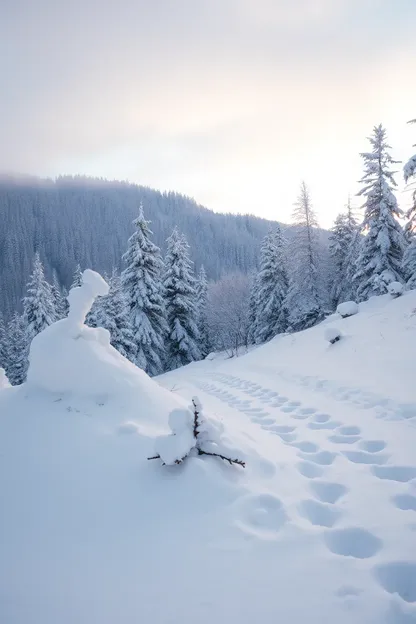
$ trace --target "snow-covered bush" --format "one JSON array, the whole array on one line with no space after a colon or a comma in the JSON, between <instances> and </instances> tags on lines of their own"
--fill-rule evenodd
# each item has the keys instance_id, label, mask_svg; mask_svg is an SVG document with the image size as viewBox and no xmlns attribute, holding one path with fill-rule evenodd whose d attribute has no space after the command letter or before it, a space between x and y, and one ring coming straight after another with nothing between
<instances>
[{"instance_id":1,"label":"snow-covered bush","mask_svg":"<svg viewBox=\"0 0 416 624\"><path fill-rule=\"evenodd\" d=\"M10 384L7 377L4 369L2 368L0 368L0 390L5 388L10 387Z\"/></svg>"},{"instance_id":2,"label":"snow-covered bush","mask_svg":"<svg viewBox=\"0 0 416 624\"><path fill-rule=\"evenodd\" d=\"M394 298L396 298L402 295L404 291L404 287L403 284L397 281L396 281L389 283L388 289L388 293Z\"/></svg>"},{"instance_id":3,"label":"snow-covered bush","mask_svg":"<svg viewBox=\"0 0 416 624\"><path fill-rule=\"evenodd\" d=\"M356 302L352 301L348 301L343 303L342 303L337 306L337 313L341 315L343 319L356 314L357 314L359 310L358 304Z\"/></svg>"},{"instance_id":4,"label":"snow-covered bush","mask_svg":"<svg viewBox=\"0 0 416 624\"><path fill-rule=\"evenodd\" d=\"M337 342L341 339L342 335L341 331L338 329L334 327L327 327L325 331L325 338L329 343L333 344Z\"/></svg>"},{"instance_id":5,"label":"snow-covered bush","mask_svg":"<svg viewBox=\"0 0 416 624\"><path fill-rule=\"evenodd\" d=\"M169 414L168 423L172 433L158 437L155 442L155 451L156 455L147 459L161 459L164 465L170 465L179 464L190 455L208 455L218 457L230 463L245 466L244 461L237 459L233 459L229 456L232 450L225 444L224 435L224 427L221 422L213 418L208 419L202 413L202 405L197 397L193 397L192 404L188 409L182 408L175 409Z\"/></svg>"}]
</instances>

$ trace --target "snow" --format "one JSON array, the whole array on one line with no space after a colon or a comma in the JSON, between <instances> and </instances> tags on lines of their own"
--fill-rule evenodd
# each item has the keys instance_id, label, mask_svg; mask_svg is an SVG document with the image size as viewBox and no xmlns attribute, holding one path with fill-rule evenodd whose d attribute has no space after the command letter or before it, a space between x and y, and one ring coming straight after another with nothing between
<instances>
[{"instance_id":1,"label":"snow","mask_svg":"<svg viewBox=\"0 0 416 624\"><path fill-rule=\"evenodd\" d=\"M392 281L388 286L388 292L391 296L396 297L398 297L402 295L404 291L404 287L402 283L396 281Z\"/></svg>"},{"instance_id":2,"label":"snow","mask_svg":"<svg viewBox=\"0 0 416 624\"><path fill-rule=\"evenodd\" d=\"M341 315L343 318L355 315L359 312L359 308L358 304L354 301L348 301L338 305L337 309L337 313Z\"/></svg>"},{"instance_id":3,"label":"snow","mask_svg":"<svg viewBox=\"0 0 416 624\"><path fill-rule=\"evenodd\" d=\"M416 620L416 425L416 393L414 382L416 323L416 291L408 291L397 299L385 294L360 304L360 314L342 320L343 339L332 349L322 339L324 331L340 321L337 314L307 331L278 337L239 358L204 360L152 379L115 353L103 333L84 326L79 320L87 305L81 301L73 323L56 322L33 340L28 383L0 390L0 622L7 624L130 624L150 621L155 624L232 622L242 624L288 622L295 624L414 624ZM172 460L184 442L191 443L192 396L201 412L201 437L210 449L225 448L246 462L245 470L213 457L191 455L181 465L163 466L161 460L148 461L157 447Z\"/></svg>"},{"instance_id":4,"label":"snow","mask_svg":"<svg viewBox=\"0 0 416 624\"><path fill-rule=\"evenodd\" d=\"M10 387L10 385L4 369L2 368L0 368L0 390L5 388Z\"/></svg>"},{"instance_id":5,"label":"snow","mask_svg":"<svg viewBox=\"0 0 416 624\"><path fill-rule=\"evenodd\" d=\"M327 327L325 330L324 335L326 340L331 343L335 343L335 342L339 341L342 335L341 331L338 328L334 327Z\"/></svg>"}]
</instances>

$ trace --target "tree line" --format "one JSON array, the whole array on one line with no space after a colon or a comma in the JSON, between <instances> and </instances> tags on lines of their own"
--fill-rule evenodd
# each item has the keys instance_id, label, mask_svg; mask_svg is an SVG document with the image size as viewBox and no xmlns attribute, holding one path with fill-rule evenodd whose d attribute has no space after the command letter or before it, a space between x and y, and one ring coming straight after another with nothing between
<instances>
[{"instance_id":1,"label":"tree line","mask_svg":"<svg viewBox=\"0 0 416 624\"><path fill-rule=\"evenodd\" d=\"M141 203L123 259L124 269L105 276L110 286L109 294L96 300L87 318L87 325L104 327L110 332L112 345L127 358L152 376L205 357L213 350L227 350L231 356L242 346L262 343L281 333L303 330L314 325L335 309L339 303L350 300L365 301L371 296L385 294L391 282L398 282L410 289L416 288L416 189L412 196L412 204L406 215L400 209L395 196L394 161L391 156L385 129L381 125L374 128L370 141L371 150L361 154L364 169L360 194L364 199L364 219L358 224L349 201L345 211L338 215L330 234L329 255L325 255L319 236L318 224L307 185L302 181L293 213L294 234L288 244L278 223L266 235L261 246L258 270L249 276L239 273L229 274L215 282L209 282L203 265L196 276L186 237L175 227L167 240L165 258L152 239L152 233ZM25 378L29 345L34 336L54 321L64 318L67 312L66 292L55 276L51 283L46 280L40 256L36 253L23 304L23 314L15 313L7 326L0 318L0 360L12 384L21 383ZM416 177L416 155L404 166L404 178L407 183ZM78 265L73 278L72 287L81 285L82 273Z\"/></svg>"}]
</instances>

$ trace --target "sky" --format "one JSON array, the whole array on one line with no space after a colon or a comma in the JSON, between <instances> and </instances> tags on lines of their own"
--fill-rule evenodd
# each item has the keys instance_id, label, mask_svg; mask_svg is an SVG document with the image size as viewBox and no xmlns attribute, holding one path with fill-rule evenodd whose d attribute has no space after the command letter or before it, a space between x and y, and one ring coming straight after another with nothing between
<instances>
[{"instance_id":1,"label":"sky","mask_svg":"<svg viewBox=\"0 0 416 624\"><path fill-rule=\"evenodd\" d=\"M368 150L368 138L375 124L384 123L395 159L405 160L412 155L412 144L416 143L416 127L405 122L416 117L416 0L145 0L2 0L0 24L0 170L48 177L63 174L84 174L130 181L163 190L176 190L217 211L248 213L289 223L301 180L306 180L321 226L328 227L345 205L349 192L356 207L363 202L356 195L362 171L360 152ZM399 202L404 206L407 196L399 172Z\"/></svg>"}]
</instances>

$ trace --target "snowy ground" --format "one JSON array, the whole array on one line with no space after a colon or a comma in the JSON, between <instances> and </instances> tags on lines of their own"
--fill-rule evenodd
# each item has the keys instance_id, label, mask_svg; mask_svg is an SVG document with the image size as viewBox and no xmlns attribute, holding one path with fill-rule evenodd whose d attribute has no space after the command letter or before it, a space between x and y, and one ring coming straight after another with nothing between
<instances>
[{"instance_id":1,"label":"snowy ground","mask_svg":"<svg viewBox=\"0 0 416 624\"><path fill-rule=\"evenodd\" d=\"M20 387L0 389L0 623L6 624L103 624L225 622L242 624L288 622L296 624L412 624L416 622L416 392L414 377L416 358L416 292L392 301L388 295L361 305L358 315L345 319L334 316L312 330L275 340L238 359L199 362L158 378L159 386L115 354L102 335L86 332L84 345L71 355L73 366L88 352L88 363L71 392L69 384L54 393L49 383L59 378L59 370L43 370L39 360L31 382ZM206 457L192 457L180 466L166 467L145 458L154 454L155 436L166 432L170 410L189 405L192 395L199 395L205 411L222 420L229 442L246 462L246 469ZM324 336L328 325L342 330L342 340L330 346ZM60 332L54 329L50 333L56 344ZM56 350L51 361L60 361Z\"/></svg>"}]
</instances>

